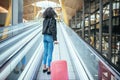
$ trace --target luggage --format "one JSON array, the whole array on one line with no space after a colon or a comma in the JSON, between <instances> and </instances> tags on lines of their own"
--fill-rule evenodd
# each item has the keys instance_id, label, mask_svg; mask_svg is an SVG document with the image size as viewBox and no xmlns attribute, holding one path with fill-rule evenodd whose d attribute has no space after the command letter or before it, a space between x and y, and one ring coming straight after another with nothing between
<instances>
[{"instance_id":1,"label":"luggage","mask_svg":"<svg viewBox=\"0 0 120 80\"><path fill-rule=\"evenodd\" d=\"M51 80L68 80L68 76L67 63L65 60L60 60L56 61L53 61L51 64Z\"/></svg>"}]
</instances>

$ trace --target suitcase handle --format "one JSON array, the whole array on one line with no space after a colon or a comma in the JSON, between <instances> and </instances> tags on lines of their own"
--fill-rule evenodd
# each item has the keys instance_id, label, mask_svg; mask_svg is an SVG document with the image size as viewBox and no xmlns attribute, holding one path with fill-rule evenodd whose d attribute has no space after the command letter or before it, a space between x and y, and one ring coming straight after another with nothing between
<instances>
[{"instance_id":1,"label":"suitcase handle","mask_svg":"<svg viewBox=\"0 0 120 80\"><path fill-rule=\"evenodd\" d=\"M60 49L60 44L58 43L59 44L55 44L55 48L56 52L59 56L59 60L61 60ZM58 51L57 52L57 50L58 50Z\"/></svg>"}]
</instances>

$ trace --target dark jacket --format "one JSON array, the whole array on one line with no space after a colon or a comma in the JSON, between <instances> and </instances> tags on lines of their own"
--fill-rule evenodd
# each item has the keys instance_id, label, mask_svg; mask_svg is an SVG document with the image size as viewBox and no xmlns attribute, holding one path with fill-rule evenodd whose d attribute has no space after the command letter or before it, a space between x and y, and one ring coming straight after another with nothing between
<instances>
[{"instance_id":1,"label":"dark jacket","mask_svg":"<svg viewBox=\"0 0 120 80\"><path fill-rule=\"evenodd\" d=\"M52 18L45 18L43 22L43 25L42 34L46 34L54 36L53 37L54 42L56 40L57 40L56 34L57 35L56 23L56 19Z\"/></svg>"}]
</instances>

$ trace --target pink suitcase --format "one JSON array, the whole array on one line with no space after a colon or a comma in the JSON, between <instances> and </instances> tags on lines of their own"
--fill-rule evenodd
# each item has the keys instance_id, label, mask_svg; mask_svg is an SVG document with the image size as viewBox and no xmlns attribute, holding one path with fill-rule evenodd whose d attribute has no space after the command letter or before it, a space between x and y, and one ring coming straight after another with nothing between
<instances>
[{"instance_id":1,"label":"pink suitcase","mask_svg":"<svg viewBox=\"0 0 120 80\"><path fill-rule=\"evenodd\" d=\"M60 60L56 61L53 61L51 64L51 80L68 80L68 76L67 63L65 60Z\"/></svg>"}]
</instances>

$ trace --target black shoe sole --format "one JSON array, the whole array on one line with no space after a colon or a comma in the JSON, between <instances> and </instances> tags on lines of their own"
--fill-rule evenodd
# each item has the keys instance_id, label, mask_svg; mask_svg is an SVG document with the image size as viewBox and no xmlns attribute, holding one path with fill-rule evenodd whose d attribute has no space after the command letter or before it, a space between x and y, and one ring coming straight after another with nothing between
<instances>
[{"instance_id":1,"label":"black shoe sole","mask_svg":"<svg viewBox=\"0 0 120 80\"><path fill-rule=\"evenodd\" d=\"M51 73L52 72L48 71L47 74L50 75Z\"/></svg>"},{"instance_id":2,"label":"black shoe sole","mask_svg":"<svg viewBox=\"0 0 120 80\"><path fill-rule=\"evenodd\" d=\"M47 72L49 70L47 69L43 69L43 73Z\"/></svg>"}]
</instances>

